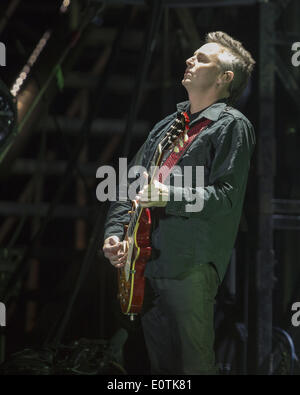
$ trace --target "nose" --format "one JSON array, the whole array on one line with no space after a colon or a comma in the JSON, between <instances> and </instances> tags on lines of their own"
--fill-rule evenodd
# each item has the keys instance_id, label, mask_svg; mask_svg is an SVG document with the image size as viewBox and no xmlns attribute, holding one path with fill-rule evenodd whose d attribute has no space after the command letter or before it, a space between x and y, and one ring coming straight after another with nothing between
<instances>
[{"instance_id":1,"label":"nose","mask_svg":"<svg viewBox=\"0 0 300 395\"><path fill-rule=\"evenodd\" d=\"M193 64L194 56L191 57L186 60L186 65L188 66L192 66Z\"/></svg>"}]
</instances>

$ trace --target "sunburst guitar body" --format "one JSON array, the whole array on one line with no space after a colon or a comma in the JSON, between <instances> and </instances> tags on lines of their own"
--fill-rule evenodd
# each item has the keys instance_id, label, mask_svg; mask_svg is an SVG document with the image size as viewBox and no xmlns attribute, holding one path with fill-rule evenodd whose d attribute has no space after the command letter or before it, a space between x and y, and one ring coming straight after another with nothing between
<instances>
[{"instance_id":1,"label":"sunburst guitar body","mask_svg":"<svg viewBox=\"0 0 300 395\"><path fill-rule=\"evenodd\" d=\"M134 232L128 238L128 225L125 226L125 232L126 236L124 242L125 247L127 251L127 260L125 266L118 270L119 296L121 309L124 314L130 315L131 319L140 312L143 304L145 283L144 273L146 264L151 256L151 219L150 210L147 208L143 208L140 213L138 219ZM134 202L133 207L137 204Z\"/></svg>"}]
</instances>

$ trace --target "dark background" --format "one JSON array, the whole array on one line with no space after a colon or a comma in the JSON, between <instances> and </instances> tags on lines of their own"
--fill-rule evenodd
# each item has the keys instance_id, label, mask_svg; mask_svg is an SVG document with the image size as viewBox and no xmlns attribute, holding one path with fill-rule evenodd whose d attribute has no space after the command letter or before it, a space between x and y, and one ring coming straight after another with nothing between
<instances>
[{"instance_id":1,"label":"dark background","mask_svg":"<svg viewBox=\"0 0 300 395\"><path fill-rule=\"evenodd\" d=\"M272 1L263 7L255 1L191 1L183 8L180 1L166 1L158 28L153 53L147 53L147 33L153 25L156 1L72 1L66 12L59 11L63 1L2 1L0 5L0 41L6 45L6 67L0 67L0 78L10 91L45 33L49 32L49 37L33 65L25 70L27 76L13 98L18 110L18 133L9 142L9 152L2 146L0 168L0 255L0 300L7 304L7 327L2 330L2 359L25 347L39 347L56 339L65 344L83 337L90 339L109 339L121 326L128 330L129 338L125 346L126 368L132 374L147 372L148 362L138 318L133 324L120 314L117 298L116 272L102 256L103 228L107 205L96 200L96 169L103 164L118 166L118 158L126 156L130 159L141 145L152 126L164 116L175 110L176 103L187 99L186 92L180 83L185 69L185 60L200 46L207 31L223 30L240 41L252 54L257 63L247 90L237 105L254 125L258 142L252 161L243 215L229 272L219 293L216 318L218 359L223 368L228 360L228 374L258 372L260 368L280 343L280 357L287 355L283 363L275 366L285 374L290 373L291 349L285 338L278 340L271 328L278 327L289 332L299 355L300 329L291 327L291 304L300 300L299 289L299 213L300 185L298 156L300 151L299 98L299 69L291 64L293 42L300 41L299 1ZM144 65L145 77L139 91L137 86ZM273 29L270 21L273 14L275 20Z\"/></svg>"}]
</instances>

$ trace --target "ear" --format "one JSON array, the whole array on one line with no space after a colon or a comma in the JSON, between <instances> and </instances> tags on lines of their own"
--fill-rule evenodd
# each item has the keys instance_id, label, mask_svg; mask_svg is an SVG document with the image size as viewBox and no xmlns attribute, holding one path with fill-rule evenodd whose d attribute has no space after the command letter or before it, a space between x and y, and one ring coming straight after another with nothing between
<instances>
[{"instance_id":1,"label":"ear","mask_svg":"<svg viewBox=\"0 0 300 395\"><path fill-rule=\"evenodd\" d=\"M234 72L230 70L226 71L225 72L225 82L227 82L227 83L232 81L234 77Z\"/></svg>"},{"instance_id":2,"label":"ear","mask_svg":"<svg viewBox=\"0 0 300 395\"><path fill-rule=\"evenodd\" d=\"M234 72L230 71L226 71L221 73L220 74L217 79L217 85L221 85L230 83L233 80L234 76Z\"/></svg>"},{"instance_id":3,"label":"ear","mask_svg":"<svg viewBox=\"0 0 300 395\"><path fill-rule=\"evenodd\" d=\"M232 71L226 71L225 73L224 71L223 80L224 82L229 83L233 80L234 76L234 72Z\"/></svg>"}]
</instances>

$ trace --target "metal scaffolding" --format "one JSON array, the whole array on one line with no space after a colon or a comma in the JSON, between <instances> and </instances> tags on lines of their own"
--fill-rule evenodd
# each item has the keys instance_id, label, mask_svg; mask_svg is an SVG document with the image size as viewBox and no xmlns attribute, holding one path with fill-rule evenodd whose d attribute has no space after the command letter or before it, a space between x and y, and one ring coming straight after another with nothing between
<instances>
[{"instance_id":1,"label":"metal scaffolding","mask_svg":"<svg viewBox=\"0 0 300 395\"><path fill-rule=\"evenodd\" d=\"M174 13L191 46L196 45L200 38L189 8L249 6L259 8L259 39L257 46L259 55L258 72L258 88L259 126L257 130L257 232L255 262L250 272L249 291L254 297L250 300L254 308L249 317L244 317L244 322L236 324L247 347L243 347L243 373L249 372L259 374L273 374L276 368L274 347L273 300L275 255L274 250L274 231L282 229L300 229L300 201L274 198L275 159L276 151L275 126L276 72L294 102L299 107L299 82L295 76L286 72L286 65L278 53L275 45L290 42L291 35L276 30L276 23L291 1L285 0L264 1L258 0L225 0L221 1L181 0L156 0L150 8L147 0L112 0L108 3L113 6L120 5L124 23L119 30L105 27L99 31L87 31L80 44L96 48L100 44L105 47L91 70L83 72L71 68L79 57L83 47L74 55L66 69L65 86L80 90L72 101L64 115L51 116L47 115L42 118L40 128L48 131L50 136L60 129L72 136L79 136L72 155L64 160L52 156L51 160L47 160L47 153L41 142L42 157L30 158L12 158L10 165L12 176L28 175L32 177L21 192L18 201L13 202L5 200L0 201L0 215L7 216L0 229L0 241L4 240L21 216L24 222L29 218L34 222L32 244L29 249L16 249L9 243L10 248L3 249L1 263L10 277L4 298L8 301L13 294L12 289L20 286L19 280L24 274L24 270L30 263L29 254L34 246L36 252L42 249L36 242L51 218L63 218L77 221L77 229L80 219L94 224L89 243L83 243L86 250L76 285L66 304L67 313L60 315L64 318L53 325L49 338L57 345L63 337L75 300L84 277L97 252L103 219L103 212L95 204L88 208L82 186L77 185L76 203L61 203L62 197L75 171L81 180L94 175L96 167L110 160L120 144L123 130L123 155L128 156L132 145L133 136L144 137L150 125L149 120L137 120L141 97L156 87L155 82L150 86L146 80L159 29L163 26L163 73L169 84L170 66L168 58L168 40L170 36L170 12ZM127 95L132 91L127 119L99 118L96 108L104 103L104 88ZM123 49L136 53L143 50L137 74L129 77L118 72L112 76L114 65L118 62L116 54L120 51L121 43ZM150 15L145 45L141 30L126 29L126 24L139 6ZM104 146L99 162L89 161L86 135L99 137L110 135L110 142ZM43 180L49 175L64 176L51 203L42 201ZM47 112L47 107L57 90L56 86L52 88L47 100L42 99L47 89L41 89L36 104L38 111L33 115L37 117L45 113L40 110L43 104ZM101 306L102 312L100 327L101 337L105 332L104 314L106 269L101 267ZM236 269L238 265L234 256L229 275L232 283L236 283ZM51 74L51 84L59 75L58 67ZM74 40L67 47L66 56L74 50ZM166 86L162 86L163 100L168 101ZM32 127L33 119L26 118L29 122L21 133ZM12 241L16 240L19 231L17 226ZM9 260L14 262L14 272L8 265ZM84 241L87 233L85 227L81 234ZM22 258L26 261L23 269L19 264ZM88 90L94 90L94 96L87 95ZM244 282L248 293L248 277ZM39 91L35 81L35 94ZM79 154L83 159L77 164ZM82 100L86 104L81 108ZM19 226L25 223L20 221ZM245 297L247 305L249 300Z\"/></svg>"}]
</instances>

